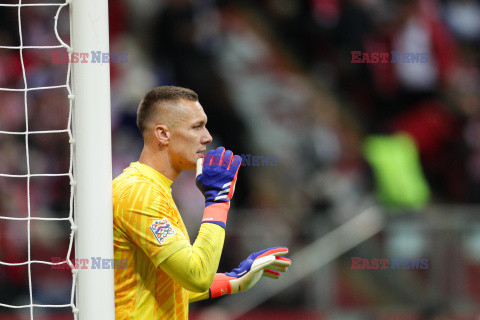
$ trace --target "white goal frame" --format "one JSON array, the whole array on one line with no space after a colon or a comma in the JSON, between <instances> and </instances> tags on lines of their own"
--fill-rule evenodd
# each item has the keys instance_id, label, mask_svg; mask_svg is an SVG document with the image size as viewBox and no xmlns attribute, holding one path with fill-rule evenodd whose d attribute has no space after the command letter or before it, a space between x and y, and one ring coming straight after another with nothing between
<instances>
[{"instance_id":1,"label":"white goal frame","mask_svg":"<svg viewBox=\"0 0 480 320\"><path fill-rule=\"evenodd\" d=\"M76 227L75 246L76 259L99 257L103 259L113 259L112 175L110 93L110 63L92 63L90 58L87 63L72 63L73 112L74 148L74 177L75 181L74 208ZM91 56L91 51L109 52L108 15L108 0L72 0L70 4L71 46L73 52L87 52ZM114 320L114 272L113 268L103 269L93 269L90 264L88 269L77 269L76 303L78 320Z\"/></svg>"}]
</instances>

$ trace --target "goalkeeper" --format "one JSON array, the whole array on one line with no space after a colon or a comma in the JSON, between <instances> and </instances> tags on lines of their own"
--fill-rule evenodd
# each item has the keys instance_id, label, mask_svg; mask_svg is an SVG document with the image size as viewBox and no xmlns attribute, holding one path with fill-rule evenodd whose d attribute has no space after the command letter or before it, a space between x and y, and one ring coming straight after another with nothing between
<instances>
[{"instance_id":1,"label":"goalkeeper","mask_svg":"<svg viewBox=\"0 0 480 320\"><path fill-rule=\"evenodd\" d=\"M144 147L138 162L133 163L113 181L114 237L114 259L128 259L128 265L125 269L115 268L115 305L116 319L188 319L188 306L189 302L231 294L249 289L263 276L278 278L281 272L285 272L292 261L281 256L287 254L289 249L282 247L266 249L251 255L230 273L221 274L216 273L223 248L228 211L241 161L240 157L221 147L206 153L206 145L213 140L206 128L207 118L195 92L185 88L167 86L156 88L146 94L139 106L137 114L137 124L144 138ZM195 242L191 244L186 228L171 195L171 184L182 171L197 168L196 184L205 197L205 208L201 226Z\"/></svg>"}]
</instances>

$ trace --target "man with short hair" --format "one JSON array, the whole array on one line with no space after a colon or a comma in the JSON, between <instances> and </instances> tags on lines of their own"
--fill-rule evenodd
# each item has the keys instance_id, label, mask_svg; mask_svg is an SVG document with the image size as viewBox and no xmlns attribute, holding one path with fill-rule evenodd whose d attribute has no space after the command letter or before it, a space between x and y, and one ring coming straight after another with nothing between
<instances>
[{"instance_id":1,"label":"man with short hair","mask_svg":"<svg viewBox=\"0 0 480 320\"><path fill-rule=\"evenodd\" d=\"M216 274L224 242L227 217L241 160L239 156L221 147L206 153L206 145L213 140L206 128L207 117L194 91L181 87L166 86L156 88L146 94L138 107L137 124L144 138L144 147L138 162L133 163L113 181L114 237L114 259L128 259L128 267L115 269L115 289L116 319L188 319L188 306L190 302L247 290L257 282L262 275L276 278L290 266L290 260L279 256L288 253L288 248L269 248L253 254L231 273ZM198 235L192 246L182 219L172 198L171 185L181 172L197 167L196 184L205 197L204 215Z\"/></svg>"}]
</instances>

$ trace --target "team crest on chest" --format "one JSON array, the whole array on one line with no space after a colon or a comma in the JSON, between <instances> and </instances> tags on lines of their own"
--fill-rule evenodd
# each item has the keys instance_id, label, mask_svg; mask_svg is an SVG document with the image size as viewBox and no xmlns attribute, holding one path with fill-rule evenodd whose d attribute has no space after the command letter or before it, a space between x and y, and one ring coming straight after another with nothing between
<instances>
[{"instance_id":1,"label":"team crest on chest","mask_svg":"<svg viewBox=\"0 0 480 320\"><path fill-rule=\"evenodd\" d=\"M150 228L152 232L156 238L159 243L159 244L163 244L168 237L176 233L175 232L175 231L168 220L164 218L160 220L155 220L150 226Z\"/></svg>"}]
</instances>

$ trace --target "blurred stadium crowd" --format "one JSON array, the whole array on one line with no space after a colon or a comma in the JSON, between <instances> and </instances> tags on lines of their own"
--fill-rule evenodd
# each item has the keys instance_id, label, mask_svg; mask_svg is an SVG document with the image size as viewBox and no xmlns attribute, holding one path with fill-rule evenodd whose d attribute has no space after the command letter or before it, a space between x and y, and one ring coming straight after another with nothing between
<instances>
[{"instance_id":1,"label":"blurred stadium crowd","mask_svg":"<svg viewBox=\"0 0 480 320\"><path fill-rule=\"evenodd\" d=\"M301 282L262 306L313 311L303 318L335 318L330 311L355 319L471 319L480 301L479 239L480 229L473 219L461 224L459 210L436 210L433 224L426 219L428 208L452 205L475 206L480 200L480 2L475 0L204 0L136 0L110 0L110 51L128 54L128 63L111 63L112 132L114 177L138 157L143 144L135 123L137 105L145 92L158 85L177 85L195 89L209 118L208 127L214 139L211 148L221 144L240 154L278 157L278 166L241 167L220 271L230 270L253 250L287 244L293 253L371 205L381 205L389 219L388 229L357 251L344 255L328 273L319 273L318 277L329 277L324 289L312 288L309 281ZM23 218L30 209L32 216L67 217L69 209L69 188L67 177L32 178L28 197L26 179L0 177L0 216ZM28 130L59 130L67 128L68 100L65 88L28 92ZM67 173L70 156L67 135L62 134L29 135L28 142L31 173ZM411 173L411 165L392 166L385 176L366 155L364 142L371 137L390 137L399 132L407 133L414 145L411 162L421 164L421 170ZM53 64L51 49L28 49L22 51L28 87L65 84L67 64ZM69 225L58 222L31 222L31 259L65 256L68 244ZM429 258L440 263L428 270L390 273L350 271L350 257L361 255L380 258L410 253L413 258ZM53 29L54 7L23 7L22 12L23 45L58 45ZM71 286L69 272L60 277L47 267L33 266L33 297L38 303L66 303ZM203 198L193 183L194 172L187 172L174 182L175 198L193 239L199 224ZM27 222L0 220L0 262L27 261ZM0 134L0 174L27 174L25 136ZM0 302L15 304L28 303L27 267L0 267ZM23 92L0 91L0 130L23 132L26 128ZM24 88L19 50L0 49L0 88ZM351 63L353 51L376 53L396 51L428 54L427 63ZM17 8L1 7L0 12L0 46L19 46ZM425 197L412 204L378 188L391 188L405 194L420 183L426 186ZM68 14L63 11L58 28L62 39L69 39ZM412 174L418 182L402 184L395 177ZM202 303L192 306L198 314L210 304ZM473 229L448 229L451 224ZM385 203L374 195L388 194ZM452 266L465 269L448 273ZM434 232L426 234L426 225ZM398 252L387 248L404 248Z\"/></svg>"}]
</instances>

